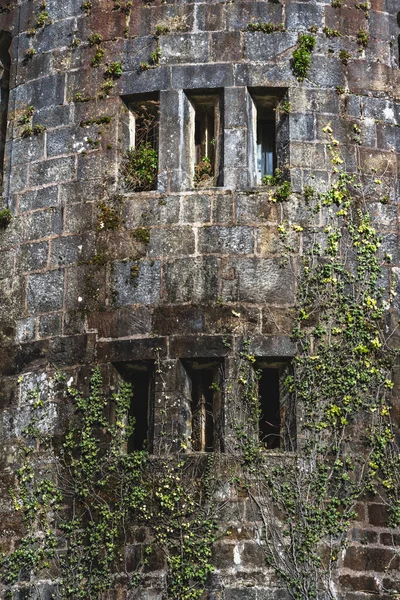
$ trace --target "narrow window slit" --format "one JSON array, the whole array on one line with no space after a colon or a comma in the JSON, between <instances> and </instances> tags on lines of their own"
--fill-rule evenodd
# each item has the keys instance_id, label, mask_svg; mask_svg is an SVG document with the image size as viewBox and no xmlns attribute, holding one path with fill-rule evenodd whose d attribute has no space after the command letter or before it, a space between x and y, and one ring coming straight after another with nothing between
<instances>
[{"instance_id":1,"label":"narrow window slit","mask_svg":"<svg viewBox=\"0 0 400 600\"><path fill-rule=\"evenodd\" d=\"M280 398L279 369L266 368L261 370L259 382L260 415L259 424L259 430L260 440L266 448L271 449L281 448L281 442L280 437L281 431Z\"/></svg>"},{"instance_id":2,"label":"narrow window slit","mask_svg":"<svg viewBox=\"0 0 400 600\"><path fill-rule=\"evenodd\" d=\"M190 432L189 448L195 452L213 452L220 448L219 427L221 408L221 391L220 387L221 373L220 364L197 360L195 361L185 361L184 366L189 378L190 388L190 403L191 417L189 426Z\"/></svg>"},{"instance_id":3,"label":"narrow window slit","mask_svg":"<svg viewBox=\"0 0 400 600\"><path fill-rule=\"evenodd\" d=\"M133 363L119 363L114 365L124 381L132 386L132 394L127 419L134 421L134 431L128 440L127 451L129 453L134 451L146 449L151 452L152 441L153 405L152 399L154 395L153 376L153 365L152 361L140 361Z\"/></svg>"},{"instance_id":4,"label":"narrow window slit","mask_svg":"<svg viewBox=\"0 0 400 600\"><path fill-rule=\"evenodd\" d=\"M194 185L201 188L220 186L222 185L222 170L221 149L222 137L220 92L211 94L201 93L187 94L191 105L193 125L191 130L193 138L189 141L190 151L189 153Z\"/></svg>"},{"instance_id":5,"label":"narrow window slit","mask_svg":"<svg viewBox=\"0 0 400 600\"><path fill-rule=\"evenodd\" d=\"M259 424L259 440L265 448L270 450L279 449L287 451L296 449L296 413L293 398L284 382L290 371L290 365L289 361L274 362L264 359L259 359L256 363L255 367L259 377L258 384L258 391L260 411Z\"/></svg>"},{"instance_id":6,"label":"narrow window slit","mask_svg":"<svg viewBox=\"0 0 400 600\"><path fill-rule=\"evenodd\" d=\"M6 141L8 108L9 98L10 76L11 57L9 51L12 39L10 33L5 31L0 31L0 194L3 189L4 167L5 145Z\"/></svg>"},{"instance_id":7,"label":"narrow window slit","mask_svg":"<svg viewBox=\"0 0 400 600\"><path fill-rule=\"evenodd\" d=\"M148 191L157 189L159 150L159 100L158 93L144 96L139 95L127 97L124 100L129 110L128 130L129 148L124 155L121 168L125 188L129 191L137 192L142 191Z\"/></svg>"}]
</instances>

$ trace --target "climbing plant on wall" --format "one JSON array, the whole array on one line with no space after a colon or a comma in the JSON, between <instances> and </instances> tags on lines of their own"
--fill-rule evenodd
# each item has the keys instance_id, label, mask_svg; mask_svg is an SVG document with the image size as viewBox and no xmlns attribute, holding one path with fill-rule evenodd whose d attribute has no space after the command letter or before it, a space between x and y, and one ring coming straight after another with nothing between
<instances>
[{"instance_id":1,"label":"climbing plant on wall","mask_svg":"<svg viewBox=\"0 0 400 600\"><path fill-rule=\"evenodd\" d=\"M390 262L391 257L380 252L380 239L372 224L365 200L368 185L378 188L383 183L376 178L369 184L345 172L338 144L329 125L325 128L333 167L333 184L323 193L306 186L303 196L309 211L308 236L301 261L296 306L297 316L292 336L298 349L293 361L293 371L285 380L285 388L292 396L297 411L297 435L291 444L296 450L272 461L254 442L249 453L249 439L243 435L239 438L243 451L242 463L245 475L242 484L256 505L262 526L262 541L267 562L286 584L290 597L296 600L326 600L336 598L333 573L344 548L357 501L367 492L379 493L388 507L390 526L400 525L400 456L391 419L392 366L395 355L385 331L385 312L389 307L394 293L383 284L383 265ZM289 241L289 226L282 222L280 232L288 260L292 248ZM243 374L241 380L254 386L254 376ZM247 354L247 371L251 374L254 357ZM299 236L303 230L298 224L291 227ZM281 427L291 429L287 420ZM253 413L258 420L256 403Z\"/></svg>"},{"instance_id":2,"label":"climbing plant on wall","mask_svg":"<svg viewBox=\"0 0 400 600\"><path fill-rule=\"evenodd\" d=\"M382 283L384 265L392 259L381 252L380 239L372 224L365 197L371 186L377 195L382 184L375 176L368 183L345 171L338 144L329 125L325 129L332 162L332 183L321 193L306 185L302 195L310 217L304 225L281 223L279 230L285 250L281 260L294 260L290 232L301 236L306 228L309 242L303 246L296 302L296 320L292 336L298 350L284 385L296 411L297 431L293 431L293 418L282 421L289 451L270 456L259 443L257 431L260 413L257 373L249 339L238 354L231 353L236 365L236 380L225 383L226 402L240 406L230 442L225 444L228 459L241 468L225 471L224 477L256 506L260 540L267 561L283 582L294 600L335 599L334 572L345 546L356 503L367 492L379 493L388 507L391 525L400 525L400 461L391 418L392 368L394 357L383 323L394 293ZM125 587L139 587L142 575L156 564L166 571L168 597L178 600L200 599L212 569L212 548L216 535L219 504L215 471L218 455L201 456L180 454L151 458L145 450L127 453L127 443L135 424L126 418L133 390L125 383L113 396L107 395L99 367L94 367L88 394L58 379L59 393L71 401L71 419L65 435L58 441L41 432L35 413L44 407L39 393L31 392L32 419L26 428L13 497L15 511L22 515L26 533L13 553L1 555L2 579L12 599L16 583L41 573L54 580L55 598L105 598L118 581ZM135 536L138 530L145 532L139 544Z\"/></svg>"},{"instance_id":3,"label":"climbing plant on wall","mask_svg":"<svg viewBox=\"0 0 400 600\"><path fill-rule=\"evenodd\" d=\"M1 581L7 586L9 597L13 599L13 585L30 575L46 575L54 580L54 599L105 599L118 582L129 588L138 586L148 565L158 563L161 569L166 567L168 596L180 600L194 600L201 596L208 575L213 569L210 559L216 530L214 497L211 474L213 457L205 461L175 456L150 458L146 450L127 453L127 444L135 424L127 418L132 392L130 385L122 383L119 391L111 396L106 394L100 369L95 367L91 376L89 393L84 393L73 387L60 386L59 394L72 398L74 413L69 427L56 454L48 453L53 441L37 427L37 417L33 417L24 434L25 444L21 448L22 463L16 474L16 486L13 492L14 507L22 516L26 532L18 548L10 554L0 554ZM34 390L31 395L33 414L43 406L39 391ZM140 544L136 535L141 527ZM143 530L147 531L147 537L143 540ZM109 418L110 408L114 416Z\"/></svg>"}]
</instances>

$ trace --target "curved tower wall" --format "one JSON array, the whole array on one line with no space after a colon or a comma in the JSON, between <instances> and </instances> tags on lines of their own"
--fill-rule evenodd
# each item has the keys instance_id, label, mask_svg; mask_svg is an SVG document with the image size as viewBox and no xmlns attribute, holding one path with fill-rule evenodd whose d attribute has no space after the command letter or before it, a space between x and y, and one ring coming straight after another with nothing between
<instances>
[{"instance_id":1,"label":"curved tower wall","mask_svg":"<svg viewBox=\"0 0 400 600\"><path fill-rule=\"evenodd\" d=\"M394 257L386 279L398 283L400 270L398 162L400 145L399 8L397 0L372 0L368 11L347 0L338 9L323 1L142 1L134 0L130 13L107 1L94 2L86 11L80 0L48 0L45 10L37 1L27 0L0 8L0 30L12 34L8 122L4 156L3 206L12 209L11 225L0 231L0 277L1 467L7 475L25 419L26 395L16 381L23 373L28 386L46 379L46 373L57 368L84 379L96 362L114 378L115 365L153 362L155 347L162 361L169 400L166 435L160 440L161 417L156 413L159 387L155 381L152 444L154 453L178 450L187 433L190 405L185 361L218 361L228 379L231 367L228 352L244 338L251 339L251 353L271 361L288 361L295 351L290 336L302 239L286 265L282 266L278 225L283 221L305 225L305 213L299 193L306 184L324 188L332 176L323 128L330 122L350 172L377 173L387 187L389 202L384 206L371 196L368 200L374 222L383 233L384 249ZM129 193L122 183L120 165L132 139L132 103L159 100L158 173L156 190ZM379 502L361 505L343 576L343 598L359 598L358 590L374 591L375 580L369 575L363 537L373 540L371 569L377 571L382 554L392 553ZM294 194L288 203L268 203L268 190L256 183L254 106L265 98L275 121L276 164L291 181ZM219 185L193 187L193 144L196 104L211 96L218 102ZM245 573L262 570L253 540L244 540L240 567L234 562L235 539L222 543L216 566L224 573L227 588L236 588L235 569ZM311 30L316 39L310 70L303 82L294 77L291 60L300 34ZM46 429L58 431L64 421L62 407L49 406ZM250 31L249 23L274 23L274 32ZM227 415L222 425L227 446L233 421ZM363 47L358 32L368 35L368 45ZM10 538L19 535L9 522ZM118 223L109 224L110 209ZM1 497L7 497L7 481Z\"/></svg>"}]
</instances>

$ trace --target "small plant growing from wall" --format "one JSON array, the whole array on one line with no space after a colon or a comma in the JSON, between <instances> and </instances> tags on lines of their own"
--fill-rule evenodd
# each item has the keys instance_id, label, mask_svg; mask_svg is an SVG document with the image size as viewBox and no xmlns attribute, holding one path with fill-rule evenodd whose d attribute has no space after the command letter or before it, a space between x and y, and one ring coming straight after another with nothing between
<instances>
[{"instance_id":1,"label":"small plant growing from wall","mask_svg":"<svg viewBox=\"0 0 400 600\"><path fill-rule=\"evenodd\" d=\"M310 34L300 34L298 40L298 46L293 53L291 64L293 73L299 81L303 81L307 77L311 64L311 54L315 47L316 43L316 39L314 35Z\"/></svg>"},{"instance_id":2,"label":"small plant growing from wall","mask_svg":"<svg viewBox=\"0 0 400 600\"><path fill-rule=\"evenodd\" d=\"M214 177L214 173L213 166L209 157L205 155L199 163L195 164L195 170L194 179L195 187L206 187L210 185L213 181Z\"/></svg>"},{"instance_id":3,"label":"small plant growing from wall","mask_svg":"<svg viewBox=\"0 0 400 600\"><path fill-rule=\"evenodd\" d=\"M12 214L10 209L4 209L0 210L0 229L5 229L10 223L12 219Z\"/></svg>"},{"instance_id":4,"label":"small plant growing from wall","mask_svg":"<svg viewBox=\"0 0 400 600\"><path fill-rule=\"evenodd\" d=\"M154 189L157 181L158 165L158 134L159 112L159 103L154 101L150 101L143 103L138 103L133 109L135 121L135 145L127 150L123 158L121 166L121 171L125 188L130 191L148 191Z\"/></svg>"}]
</instances>

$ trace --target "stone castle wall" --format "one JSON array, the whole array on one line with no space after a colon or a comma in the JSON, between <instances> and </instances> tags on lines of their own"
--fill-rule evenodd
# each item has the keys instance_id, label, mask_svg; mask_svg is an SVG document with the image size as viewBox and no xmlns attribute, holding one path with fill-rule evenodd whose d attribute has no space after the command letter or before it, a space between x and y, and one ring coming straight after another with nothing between
<instances>
[{"instance_id":1,"label":"stone castle wall","mask_svg":"<svg viewBox=\"0 0 400 600\"><path fill-rule=\"evenodd\" d=\"M152 360L157 346L167 377L169 423L166 438L157 447L160 452L180 447L187 422L186 376L181 359L221 360L228 379L230 374L229 347L238 347L243 337L250 338L252 354L284 361L295 353L290 337L300 254L309 232L296 237L297 249L286 266L281 266L282 245L277 228L282 221L307 226L306 216L300 196L293 195L288 203L269 203L267 189L255 187L249 162L252 144L248 101L251 91L262 90L291 106L279 116L278 166L289 173L294 194L309 183L322 189L331 179L331 166L322 129L330 122L350 172L363 171L382 179L390 197L387 205L368 197L373 220L383 236L383 250L394 257L384 276L399 287L400 269L398 164L400 147L399 8L397 0L371 0L368 14L351 0L336 9L327 1L250 1L133 0L131 12L116 9L112 0L94 1L91 11L81 10L81 0L47 0L46 9L52 22L36 28L41 9L37 0L23 0L17 4L0 4L0 29L12 34L10 88L2 202L13 212L12 223L0 233L0 374L0 447L2 544L9 549L18 537L19 525L11 518L8 491L16 443L26 419L27 395L16 384L22 373L30 387L56 367L83 380L95 362L112 371L112 364ZM361 504L341 570L342 599L355 600L391 597L388 590L399 587L398 533L388 528L383 505L377 499ZM250 519L244 502L232 497L226 520L238 531L216 549L216 567L226 591L209 595L230 600L285 597L265 567L252 535L241 537L240 523ZM188 174L185 140L187 136L187 97L196 90L219 92L221 111L223 186L195 190ZM128 145L128 104L137 94L159 93L160 108L158 185L156 191L129 193L122 187L119 166ZM299 34L312 27L317 40L308 77L301 83L292 74L291 61ZM49 402L45 428L56 431L63 428L63 411ZM102 226L102 203L121 212L120 226L114 229ZM99 32L105 54L99 67L90 66L98 46L88 44L88 36ZM113 88L104 91L107 63L121 62L123 75L112 80ZM268 34L246 29L254 21L284 24L284 30ZM24 138L22 121L29 106L33 106L32 128L40 124L38 132ZM369 35L368 47L362 48L356 38L361 29ZM151 65L151 54L160 46L159 64ZM155 37L157 26L168 26L169 33ZM161 419L154 408L154 437ZM390 314L395 326L399 300ZM161 387L155 381L155 408ZM330 37L328 30L337 30L342 37ZM227 417L224 431L228 437L231 425ZM154 590L141 598L159 598ZM349 54L346 62L339 56L342 49Z\"/></svg>"}]
</instances>

